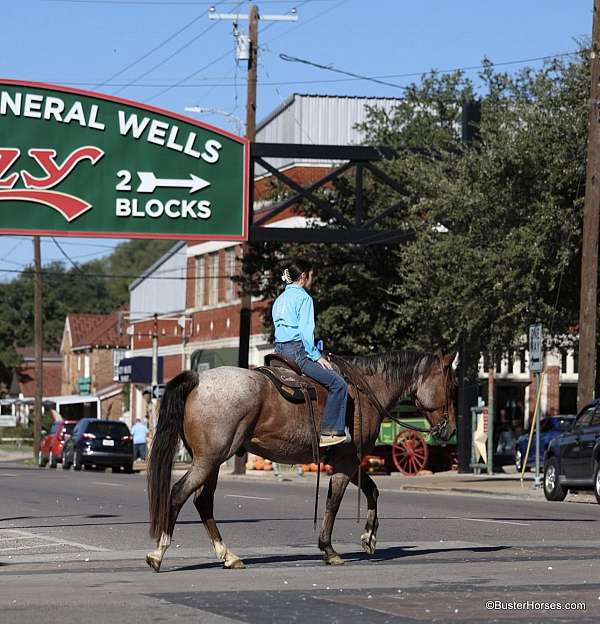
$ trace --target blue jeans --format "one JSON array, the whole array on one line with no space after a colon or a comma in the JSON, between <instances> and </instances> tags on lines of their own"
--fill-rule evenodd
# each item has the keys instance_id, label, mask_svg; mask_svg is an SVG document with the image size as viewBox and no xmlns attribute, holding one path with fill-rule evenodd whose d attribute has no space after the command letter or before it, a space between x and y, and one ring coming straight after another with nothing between
<instances>
[{"instance_id":1,"label":"blue jeans","mask_svg":"<svg viewBox=\"0 0 600 624\"><path fill-rule=\"evenodd\" d=\"M275 352L296 363L302 372L324 386L328 391L328 397L325 405L322 432L326 434L337 433L343 435L346 420L347 398L348 394L346 381L336 372L325 368L316 362L309 358L301 341L294 341L285 343L276 343Z\"/></svg>"},{"instance_id":2,"label":"blue jeans","mask_svg":"<svg viewBox=\"0 0 600 624\"><path fill-rule=\"evenodd\" d=\"M138 443L134 444L134 461L137 459L146 460L147 448L147 446L145 442L143 443Z\"/></svg>"}]
</instances>

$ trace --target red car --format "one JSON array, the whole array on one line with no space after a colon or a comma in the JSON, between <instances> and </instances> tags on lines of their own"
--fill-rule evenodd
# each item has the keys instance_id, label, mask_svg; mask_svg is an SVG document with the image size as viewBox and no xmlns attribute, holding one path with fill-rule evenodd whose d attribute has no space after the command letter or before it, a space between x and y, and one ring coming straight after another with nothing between
<instances>
[{"instance_id":1,"label":"red car","mask_svg":"<svg viewBox=\"0 0 600 624\"><path fill-rule=\"evenodd\" d=\"M58 462L62 462L63 450L64 443L68 440L74 428L78 421L71 420L59 421L53 423L49 433L44 436L40 443L40 448L38 456L38 465L44 468L48 463L51 468L56 468Z\"/></svg>"}]
</instances>

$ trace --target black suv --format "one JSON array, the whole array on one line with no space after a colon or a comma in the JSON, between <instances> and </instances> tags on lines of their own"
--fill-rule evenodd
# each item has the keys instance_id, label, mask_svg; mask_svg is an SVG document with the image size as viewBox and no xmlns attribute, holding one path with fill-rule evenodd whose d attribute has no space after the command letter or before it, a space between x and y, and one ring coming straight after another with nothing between
<instances>
[{"instance_id":1,"label":"black suv","mask_svg":"<svg viewBox=\"0 0 600 624\"><path fill-rule=\"evenodd\" d=\"M560 501L564 500L569 490L589 490L593 489L597 500L600 504L600 399L596 399L584 407L579 413L571 429L551 441L545 453L544 468L544 492L546 499L553 501Z\"/></svg>"},{"instance_id":2,"label":"black suv","mask_svg":"<svg viewBox=\"0 0 600 624\"><path fill-rule=\"evenodd\" d=\"M63 450L63 469L69 469L72 465L75 470L81 470L83 466L111 467L113 472L119 472L122 467L125 472L132 472L133 466L133 444L130 431L125 423L114 421L85 418L79 421L72 433Z\"/></svg>"}]
</instances>

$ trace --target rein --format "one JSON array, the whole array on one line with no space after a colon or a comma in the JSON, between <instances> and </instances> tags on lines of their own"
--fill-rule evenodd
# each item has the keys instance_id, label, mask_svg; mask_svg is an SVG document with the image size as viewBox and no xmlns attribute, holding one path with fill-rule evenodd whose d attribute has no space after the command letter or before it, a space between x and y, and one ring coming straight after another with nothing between
<instances>
[{"instance_id":1,"label":"rein","mask_svg":"<svg viewBox=\"0 0 600 624\"><path fill-rule=\"evenodd\" d=\"M366 380L361 376L359 384L356 379L356 371L353 367L340 357L329 353L329 359L335 363L349 383L356 388L357 391L363 393L367 398L371 404L383 418L387 418L404 428L413 431L435 435L448 424L449 416L449 404L447 391L442 421L428 429L411 424L402 420L387 410L376 397ZM415 400L418 409L424 411L417 400ZM445 383L447 380L448 370L445 375Z\"/></svg>"}]
</instances>

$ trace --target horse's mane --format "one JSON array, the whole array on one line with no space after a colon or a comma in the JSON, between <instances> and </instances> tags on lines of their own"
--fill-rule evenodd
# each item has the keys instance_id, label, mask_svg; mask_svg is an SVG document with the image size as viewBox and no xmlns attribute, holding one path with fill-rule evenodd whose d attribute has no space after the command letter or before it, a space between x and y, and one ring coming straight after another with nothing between
<instances>
[{"instance_id":1,"label":"horse's mane","mask_svg":"<svg viewBox=\"0 0 600 624\"><path fill-rule=\"evenodd\" d=\"M440 359L435 355L428 352L420 352L412 350L402 350L370 356L343 356L343 360L359 369L367 375L384 375L386 384L398 386L408 389L420 378L427 377L435 364L439 365Z\"/></svg>"}]
</instances>

